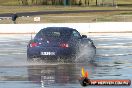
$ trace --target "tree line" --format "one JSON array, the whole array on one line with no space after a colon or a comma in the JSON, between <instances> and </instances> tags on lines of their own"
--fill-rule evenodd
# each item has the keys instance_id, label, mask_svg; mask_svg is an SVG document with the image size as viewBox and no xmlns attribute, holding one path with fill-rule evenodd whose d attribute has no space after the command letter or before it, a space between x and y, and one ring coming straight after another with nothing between
<instances>
[{"instance_id":1,"label":"tree line","mask_svg":"<svg viewBox=\"0 0 132 88\"><path fill-rule=\"evenodd\" d=\"M64 0L17 0L18 1L19 5L64 5ZM68 5L80 5L80 6L83 5L83 6L89 6L91 2L95 2L95 5L97 6L99 1L102 1L102 4L105 0L67 0L67 3L66 4L68 4ZM115 0L109 0L109 1L112 1L112 3L114 4L114 2ZM108 1L108 0L107 0Z\"/></svg>"}]
</instances>

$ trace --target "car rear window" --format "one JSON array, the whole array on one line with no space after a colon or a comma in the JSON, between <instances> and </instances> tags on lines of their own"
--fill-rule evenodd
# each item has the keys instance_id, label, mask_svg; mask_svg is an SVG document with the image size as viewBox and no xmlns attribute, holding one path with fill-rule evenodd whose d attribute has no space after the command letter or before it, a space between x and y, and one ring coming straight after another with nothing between
<instances>
[{"instance_id":1,"label":"car rear window","mask_svg":"<svg viewBox=\"0 0 132 88\"><path fill-rule=\"evenodd\" d=\"M57 31L46 31L48 32L44 32L44 36L49 37L60 37L61 33Z\"/></svg>"},{"instance_id":2,"label":"car rear window","mask_svg":"<svg viewBox=\"0 0 132 88\"><path fill-rule=\"evenodd\" d=\"M52 29L46 28L48 29L43 29L37 33L35 38L49 37L60 38L60 37L63 38L61 37L67 38L71 37L72 33L72 30L66 29Z\"/></svg>"},{"instance_id":3,"label":"car rear window","mask_svg":"<svg viewBox=\"0 0 132 88\"><path fill-rule=\"evenodd\" d=\"M70 37L72 32L69 30L45 30L47 31L43 31L44 36L49 37Z\"/></svg>"}]
</instances>

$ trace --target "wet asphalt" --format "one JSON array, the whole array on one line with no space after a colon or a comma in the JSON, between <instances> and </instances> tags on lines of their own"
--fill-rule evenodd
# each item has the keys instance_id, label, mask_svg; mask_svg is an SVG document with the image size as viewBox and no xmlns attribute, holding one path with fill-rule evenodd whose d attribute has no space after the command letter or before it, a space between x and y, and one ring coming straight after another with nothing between
<instances>
[{"instance_id":1,"label":"wet asphalt","mask_svg":"<svg viewBox=\"0 0 132 88\"><path fill-rule=\"evenodd\" d=\"M47 63L43 62L35 62L31 63L27 62L26 57L26 48L27 44L30 39L30 35L0 35L0 88L82 88L78 81L81 75L81 68L84 67L89 73L89 78L92 79L128 79L132 80L132 51L132 38L131 34L110 34L94 35L94 34L90 36L93 40L97 48L97 53L95 57L93 62L88 61L90 62L72 63L52 62L52 61ZM122 86L124 87L118 86L109 86L108 88L131 88L132 86ZM90 88L96 88L94 87L101 88L106 88L105 86L90 86ZM79 58L82 59L84 58Z\"/></svg>"}]
</instances>

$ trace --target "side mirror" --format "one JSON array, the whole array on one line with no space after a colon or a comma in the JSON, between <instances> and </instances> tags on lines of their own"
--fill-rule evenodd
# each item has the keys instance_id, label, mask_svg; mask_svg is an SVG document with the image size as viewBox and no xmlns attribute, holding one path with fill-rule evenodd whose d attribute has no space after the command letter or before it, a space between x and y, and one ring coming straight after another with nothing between
<instances>
[{"instance_id":1,"label":"side mirror","mask_svg":"<svg viewBox=\"0 0 132 88\"><path fill-rule=\"evenodd\" d=\"M82 35L82 38L87 38L87 35Z\"/></svg>"}]
</instances>

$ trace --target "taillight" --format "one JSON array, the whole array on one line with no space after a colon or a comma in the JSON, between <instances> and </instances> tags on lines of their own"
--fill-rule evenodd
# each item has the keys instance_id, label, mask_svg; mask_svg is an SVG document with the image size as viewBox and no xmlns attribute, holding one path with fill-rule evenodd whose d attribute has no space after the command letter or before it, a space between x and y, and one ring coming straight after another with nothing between
<instances>
[{"instance_id":1,"label":"taillight","mask_svg":"<svg viewBox=\"0 0 132 88\"><path fill-rule=\"evenodd\" d=\"M33 41L30 45L30 47L34 47L38 46L38 43L34 42Z\"/></svg>"},{"instance_id":2,"label":"taillight","mask_svg":"<svg viewBox=\"0 0 132 88\"><path fill-rule=\"evenodd\" d=\"M68 48L69 46L69 44L65 43L61 43L60 46L62 48Z\"/></svg>"}]
</instances>

